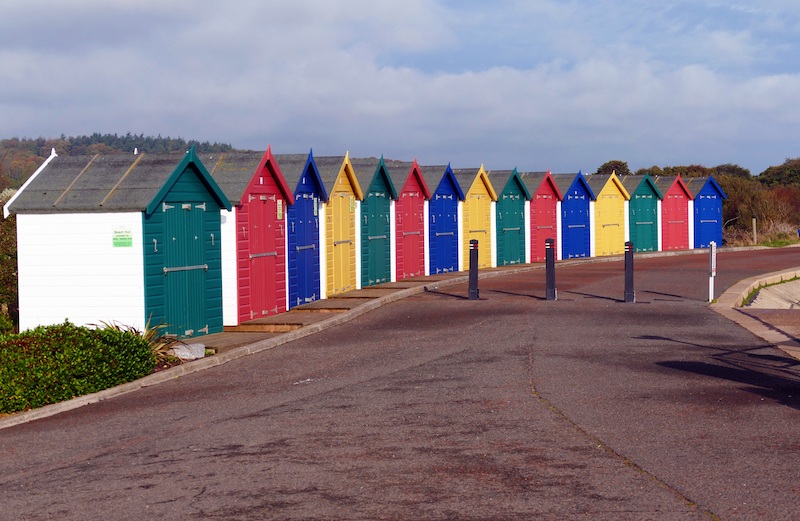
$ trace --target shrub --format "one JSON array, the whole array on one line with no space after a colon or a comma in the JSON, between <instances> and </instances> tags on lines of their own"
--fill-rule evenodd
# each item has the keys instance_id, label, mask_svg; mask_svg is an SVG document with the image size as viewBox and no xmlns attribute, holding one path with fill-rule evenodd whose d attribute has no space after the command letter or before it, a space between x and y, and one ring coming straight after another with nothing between
<instances>
[{"instance_id":1,"label":"shrub","mask_svg":"<svg viewBox=\"0 0 800 521\"><path fill-rule=\"evenodd\" d=\"M35 408L95 392L146 376L153 370L155 359L148 342L139 335L113 328L92 329L65 322L59 325L38 327L16 335L0 335L0 412L7 413Z\"/></svg>"},{"instance_id":2,"label":"shrub","mask_svg":"<svg viewBox=\"0 0 800 521\"><path fill-rule=\"evenodd\" d=\"M0 335L8 334L14 332L14 324L11 318L0 309Z\"/></svg>"}]
</instances>

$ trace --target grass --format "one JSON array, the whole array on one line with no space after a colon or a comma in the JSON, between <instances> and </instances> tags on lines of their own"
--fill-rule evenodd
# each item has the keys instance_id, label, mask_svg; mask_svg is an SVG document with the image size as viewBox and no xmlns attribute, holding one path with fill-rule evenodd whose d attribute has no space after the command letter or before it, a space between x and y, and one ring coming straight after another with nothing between
<instances>
[{"instance_id":1,"label":"grass","mask_svg":"<svg viewBox=\"0 0 800 521\"><path fill-rule=\"evenodd\" d=\"M800 277L793 277L789 279L784 279L779 282L772 283L768 284L761 284L750 291L747 296L743 298L741 305L738 307L744 307L751 304L761 290L765 288L770 287L789 282L794 281L800 280Z\"/></svg>"}]
</instances>

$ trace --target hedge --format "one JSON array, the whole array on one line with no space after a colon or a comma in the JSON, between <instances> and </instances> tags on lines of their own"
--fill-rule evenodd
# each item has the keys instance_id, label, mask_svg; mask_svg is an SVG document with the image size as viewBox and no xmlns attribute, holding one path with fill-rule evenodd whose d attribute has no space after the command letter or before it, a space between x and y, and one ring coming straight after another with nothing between
<instances>
[{"instance_id":1,"label":"hedge","mask_svg":"<svg viewBox=\"0 0 800 521\"><path fill-rule=\"evenodd\" d=\"M156 363L155 357L147 340L133 332L110 328L93 329L74 325L66 321L60 325L42 326L17 334L0 335L0 413L11 413L35 408L92 393L143 377L151 373Z\"/></svg>"}]
</instances>

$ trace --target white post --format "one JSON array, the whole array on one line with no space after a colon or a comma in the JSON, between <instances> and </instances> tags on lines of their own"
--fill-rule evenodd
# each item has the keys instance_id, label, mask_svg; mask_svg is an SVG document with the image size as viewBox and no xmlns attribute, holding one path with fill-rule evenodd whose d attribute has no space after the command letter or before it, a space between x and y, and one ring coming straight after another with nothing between
<instances>
[{"instance_id":1,"label":"white post","mask_svg":"<svg viewBox=\"0 0 800 521\"><path fill-rule=\"evenodd\" d=\"M709 262L709 294L708 303L713 302L714 298L714 281L716 274L716 244L713 240L709 245L709 251L710 255Z\"/></svg>"}]
</instances>

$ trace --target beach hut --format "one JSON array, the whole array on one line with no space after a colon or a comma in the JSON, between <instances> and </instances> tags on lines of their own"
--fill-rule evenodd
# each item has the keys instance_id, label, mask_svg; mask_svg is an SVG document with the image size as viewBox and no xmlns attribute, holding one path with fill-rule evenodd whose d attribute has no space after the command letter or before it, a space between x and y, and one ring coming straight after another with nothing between
<instances>
[{"instance_id":1,"label":"beach hut","mask_svg":"<svg viewBox=\"0 0 800 521\"><path fill-rule=\"evenodd\" d=\"M563 195L561 206L561 258L565 259L579 257L589 257L591 253L591 238L594 216L591 210L595 195L580 170L577 174L554 174L553 177L559 190Z\"/></svg>"},{"instance_id":2,"label":"beach hut","mask_svg":"<svg viewBox=\"0 0 800 521\"><path fill-rule=\"evenodd\" d=\"M664 251L686 249L693 247L693 243L689 240L693 235L693 221L690 217L689 207L692 196L686 184L680 176L657 176L653 179L663 197L661 207L661 239L660 250Z\"/></svg>"},{"instance_id":3,"label":"beach hut","mask_svg":"<svg viewBox=\"0 0 800 521\"><path fill-rule=\"evenodd\" d=\"M228 199L191 148L187 153L74 156L59 157L53 152L6 205L5 214L17 214L20 317L20 329L63 322L66 318L77 324L117 323L141 329L147 326L158 327L163 334L184 338L223 331L221 256L221 209L232 210Z\"/></svg>"},{"instance_id":4,"label":"beach hut","mask_svg":"<svg viewBox=\"0 0 800 521\"><path fill-rule=\"evenodd\" d=\"M321 238L320 215L323 203L329 198L315 163L312 151L308 154L283 154L275 155L276 161L293 194L294 203L287 208L287 238L288 250L287 254L288 274L288 309L321 299Z\"/></svg>"},{"instance_id":5,"label":"beach hut","mask_svg":"<svg viewBox=\"0 0 800 521\"><path fill-rule=\"evenodd\" d=\"M250 151L239 151L202 155L201 160L233 206L231 211L223 210L222 223L223 318L225 326L235 326L243 322L287 311L287 206L294 203L294 197L269 147L266 152Z\"/></svg>"},{"instance_id":6,"label":"beach hut","mask_svg":"<svg viewBox=\"0 0 800 521\"><path fill-rule=\"evenodd\" d=\"M658 251L659 225L659 209L662 196L649 174L642 175L629 175L621 178L622 183L630 195L628 218L629 236L636 252Z\"/></svg>"},{"instance_id":7,"label":"beach hut","mask_svg":"<svg viewBox=\"0 0 800 521\"><path fill-rule=\"evenodd\" d=\"M722 188L713 177L695 177L686 179L686 184L693 197L694 237L694 248L707 248L713 240L717 246L722 246L722 231L723 227L722 216L722 201L727 198Z\"/></svg>"},{"instance_id":8,"label":"beach hut","mask_svg":"<svg viewBox=\"0 0 800 521\"><path fill-rule=\"evenodd\" d=\"M496 260L495 265L500 266L523 263L527 262L526 248L528 235L526 226L525 209L531 197L526 185L522 180L516 169L512 170L490 171L489 178L497 191L497 201L495 210L496 220Z\"/></svg>"},{"instance_id":9,"label":"beach hut","mask_svg":"<svg viewBox=\"0 0 800 521\"><path fill-rule=\"evenodd\" d=\"M351 163L356 174L363 179L370 179L361 206L361 247L360 251L361 261L361 287L388 282L392 279L392 233L393 227L392 204L397 198L397 193L383 158L352 158Z\"/></svg>"},{"instance_id":10,"label":"beach hut","mask_svg":"<svg viewBox=\"0 0 800 521\"><path fill-rule=\"evenodd\" d=\"M394 183L398 188L395 211L395 280L426 275L426 214L431 194L418 164L415 159L412 163L397 161L388 162L389 171Z\"/></svg>"},{"instance_id":11,"label":"beach hut","mask_svg":"<svg viewBox=\"0 0 800 521\"><path fill-rule=\"evenodd\" d=\"M519 174L531 195L529 208L530 262L542 262L546 260L546 239L553 239L556 257L560 258L559 254L561 241L561 233L559 223L560 217L559 208L561 203L562 195L551 173L547 172L524 172Z\"/></svg>"},{"instance_id":12,"label":"beach hut","mask_svg":"<svg viewBox=\"0 0 800 521\"><path fill-rule=\"evenodd\" d=\"M478 262L479 268L494 267L493 261L496 257L493 230L495 226L494 205L497 200L497 195L488 177L483 165L479 168L452 170L465 195L462 213L462 251L464 262L464 269L468 269L470 241L478 240Z\"/></svg>"},{"instance_id":13,"label":"beach hut","mask_svg":"<svg viewBox=\"0 0 800 521\"><path fill-rule=\"evenodd\" d=\"M630 196L617 175L613 171L611 175L597 174L587 176L587 182L596 196L593 210L594 220L594 238L592 252L592 256L610 256L624 253L625 243L628 239L629 233L627 226L628 203Z\"/></svg>"},{"instance_id":14,"label":"beach hut","mask_svg":"<svg viewBox=\"0 0 800 521\"><path fill-rule=\"evenodd\" d=\"M329 198L323 207L324 219L323 280L324 298L360 288L359 274L361 261L360 256L360 223L358 218L363 194L348 154L344 156L320 157L314 159Z\"/></svg>"},{"instance_id":15,"label":"beach hut","mask_svg":"<svg viewBox=\"0 0 800 521\"><path fill-rule=\"evenodd\" d=\"M436 189L431 196L429 204L428 228L429 274L447 273L460 270L460 232L459 207L465 196L449 165L446 166L428 166L422 167L429 178L434 175L433 179L441 173Z\"/></svg>"}]
</instances>

